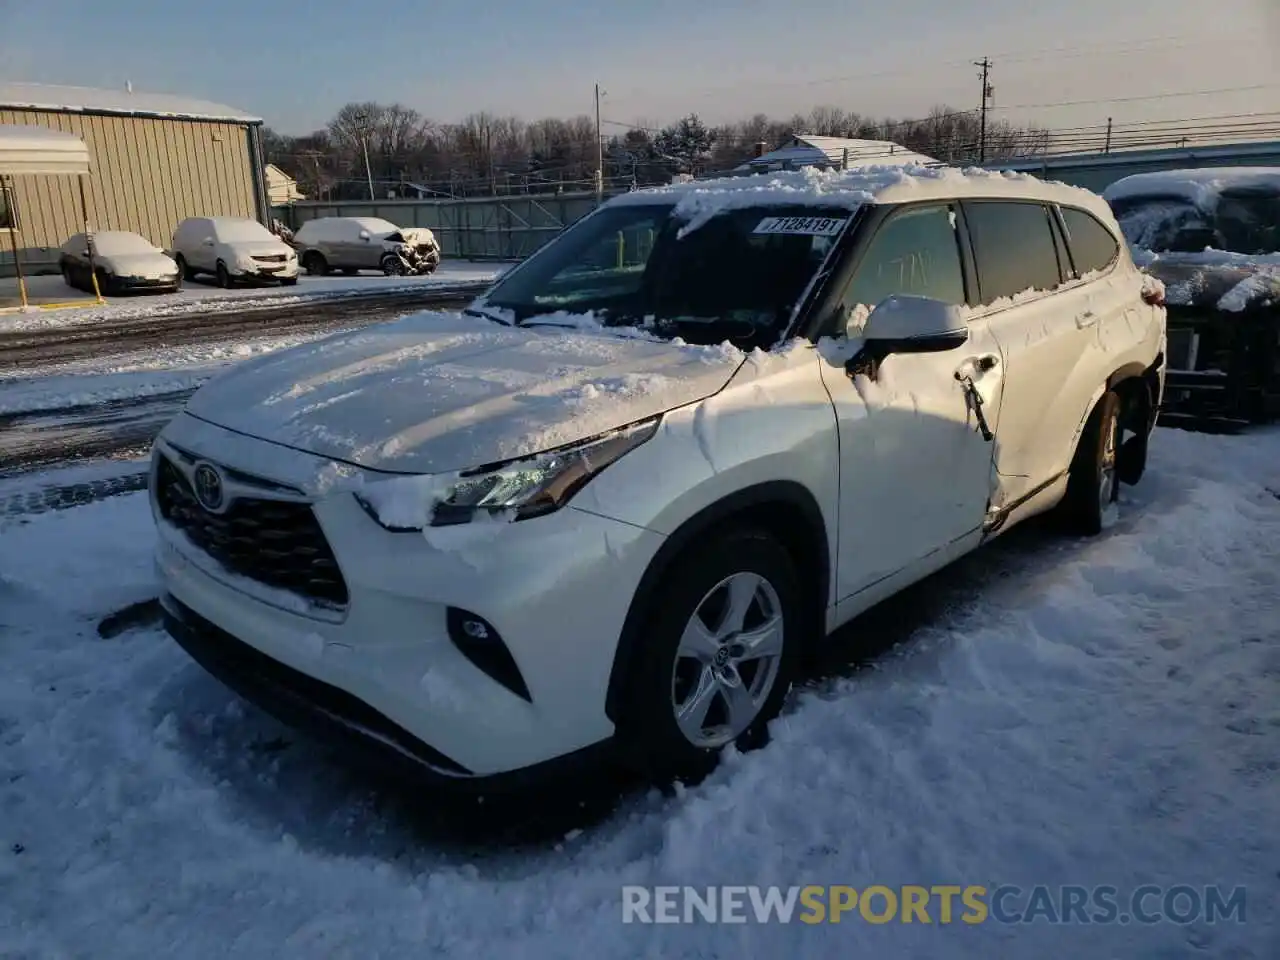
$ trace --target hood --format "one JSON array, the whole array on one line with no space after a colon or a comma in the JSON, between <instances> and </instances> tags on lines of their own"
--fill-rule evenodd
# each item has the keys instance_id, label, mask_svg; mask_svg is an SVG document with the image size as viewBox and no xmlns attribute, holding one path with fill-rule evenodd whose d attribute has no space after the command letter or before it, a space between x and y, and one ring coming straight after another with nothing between
<instances>
[{"instance_id":1,"label":"hood","mask_svg":"<svg viewBox=\"0 0 1280 960\"><path fill-rule=\"evenodd\" d=\"M178 272L175 262L164 253L158 251L104 255L99 257L116 275L149 278L157 278L173 276Z\"/></svg>"},{"instance_id":2,"label":"hood","mask_svg":"<svg viewBox=\"0 0 1280 960\"><path fill-rule=\"evenodd\" d=\"M404 242L410 246L436 246L436 241L433 232L427 228L404 228L395 232L404 238ZM390 234L383 238L385 242L390 242Z\"/></svg>"},{"instance_id":3,"label":"hood","mask_svg":"<svg viewBox=\"0 0 1280 960\"><path fill-rule=\"evenodd\" d=\"M525 456L579 441L710 396L723 388L743 361L743 354L732 347L702 347L589 329L507 328L483 319L427 312L253 359L206 384L191 399L186 410L199 418L248 435L370 469L421 474L446 473Z\"/></svg>"},{"instance_id":4,"label":"hood","mask_svg":"<svg viewBox=\"0 0 1280 960\"><path fill-rule=\"evenodd\" d=\"M227 241L225 245L237 254L245 256L262 256L286 254L291 254L295 252L291 246L278 239L262 240L237 240Z\"/></svg>"},{"instance_id":5,"label":"hood","mask_svg":"<svg viewBox=\"0 0 1280 960\"><path fill-rule=\"evenodd\" d=\"M1236 312L1271 307L1280 301L1280 257L1256 258L1216 251L1206 251L1202 253L1177 254L1173 253L1152 255L1143 266L1144 270L1164 282L1169 306Z\"/></svg>"}]
</instances>

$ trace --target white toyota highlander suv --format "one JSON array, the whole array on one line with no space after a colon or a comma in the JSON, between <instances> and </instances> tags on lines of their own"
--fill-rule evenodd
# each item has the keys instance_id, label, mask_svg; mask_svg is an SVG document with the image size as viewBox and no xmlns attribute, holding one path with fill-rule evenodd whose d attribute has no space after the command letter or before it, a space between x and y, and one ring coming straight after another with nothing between
<instances>
[{"instance_id":1,"label":"white toyota highlander suv","mask_svg":"<svg viewBox=\"0 0 1280 960\"><path fill-rule=\"evenodd\" d=\"M607 749L657 778L697 779L726 745L761 743L805 655L856 614L1035 514L1055 508L1082 534L1100 531L1114 507L1119 482L1138 482L1163 392L1165 321L1161 287L1136 271L1108 206L1094 193L1025 176L949 169L871 167L841 172L799 172L675 185L613 198L507 274L462 314L423 313L255 359L202 387L156 441L150 484L168 631L210 671L278 716L440 781L484 787L523 784Z\"/></svg>"}]
</instances>

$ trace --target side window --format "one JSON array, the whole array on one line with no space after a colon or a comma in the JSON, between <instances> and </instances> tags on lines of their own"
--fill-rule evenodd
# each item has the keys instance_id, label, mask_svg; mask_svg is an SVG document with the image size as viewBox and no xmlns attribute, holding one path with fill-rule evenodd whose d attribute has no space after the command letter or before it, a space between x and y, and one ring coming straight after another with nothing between
<instances>
[{"instance_id":1,"label":"side window","mask_svg":"<svg viewBox=\"0 0 1280 960\"><path fill-rule=\"evenodd\" d=\"M881 226L866 249L843 299L843 308L851 310L861 305L871 309L888 297L894 295L925 296L956 305L965 305L965 289L953 208L948 205L907 208L895 214Z\"/></svg>"},{"instance_id":2,"label":"side window","mask_svg":"<svg viewBox=\"0 0 1280 960\"><path fill-rule=\"evenodd\" d=\"M0 183L0 229L17 229L17 222L16 211L10 191L5 184Z\"/></svg>"},{"instance_id":3,"label":"side window","mask_svg":"<svg viewBox=\"0 0 1280 960\"><path fill-rule=\"evenodd\" d=\"M1106 270L1115 262L1119 254L1119 246L1113 234L1091 214L1074 208L1062 207L1061 212L1075 269L1076 276Z\"/></svg>"},{"instance_id":4,"label":"side window","mask_svg":"<svg viewBox=\"0 0 1280 960\"><path fill-rule=\"evenodd\" d=\"M1047 208L1040 203L993 201L966 202L965 212L978 273L982 302L987 305L1001 298L1010 298L1030 290L1051 291L1062 282L1055 240Z\"/></svg>"}]
</instances>

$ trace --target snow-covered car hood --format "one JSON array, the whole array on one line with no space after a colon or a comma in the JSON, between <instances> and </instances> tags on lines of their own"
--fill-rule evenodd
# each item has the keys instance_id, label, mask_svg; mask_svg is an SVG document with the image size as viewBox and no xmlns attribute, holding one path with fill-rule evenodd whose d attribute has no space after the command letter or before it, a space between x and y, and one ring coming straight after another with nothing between
<instances>
[{"instance_id":1,"label":"snow-covered car hood","mask_svg":"<svg viewBox=\"0 0 1280 960\"><path fill-rule=\"evenodd\" d=\"M99 258L108 268L118 276L127 276L149 278L171 277L177 273L176 263L164 253L158 251L153 253L144 252L106 255Z\"/></svg>"},{"instance_id":2,"label":"snow-covered car hood","mask_svg":"<svg viewBox=\"0 0 1280 960\"><path fill-rule=\"evenodd\" d=\"M404 238L405 243L411 246L418 246L422 245L433 246L437 244L434 234L429 228L403 228L397 232Z\"/></svg>"},{"instance_id":3,"label":"snow-covered car hood","mask_svg":"<svg viewBox=\"0 0 1280 960\"><path fill-rule=\"evenodd\" d=\"M1268 308L1280 303L1280 254L1258 257L1215 251L1196 253L1169 253L1153 254L1143 251L1135 251L1135 258L1146 272L1164 282L1169 305L1175 307L1189 307L1238 313L1248 310Z\"/></svg>"},{"instance_id":4,"label":"snow-covered car hood","mask_svg":"<svg viewBox=\"0 0 1280 960\"><path fill-rule=\"evenodd\" d=\"M526 456L580 441L712 395L724 387L745 358L732 347L703 347L593 329L510 328L458 314L423 313L264 356L246 363L206 384L189 400L188 413L234 431L370 469L425 474L450 472Z\"/></svg>"}]
</instances>

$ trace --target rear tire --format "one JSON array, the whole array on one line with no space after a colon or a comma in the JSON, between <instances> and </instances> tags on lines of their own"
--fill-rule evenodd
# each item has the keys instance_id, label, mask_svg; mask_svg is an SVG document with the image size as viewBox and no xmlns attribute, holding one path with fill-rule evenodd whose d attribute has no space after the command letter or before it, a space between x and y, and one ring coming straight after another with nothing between
<instances>
[{"instance_id":1,"label":"rear tire","mask_svg":"<svg viewBox=\"0 0 1280 960\"><path fill-rule=\"evenodd\" d=\"M1097 403L1086 424L1070 469L1067 491L1060 509L1061 515L1071 532L1091 537L1101 532L1114 508L1120 484L1117 456L1123 410L1120 395L1109 389Z\"/></svg>"},{"instance_id":2,"label":"rear tire","mask_svg":"<svg viewBox=\"0 0 1280 960\"><path fill-rule=\"evenodd\" d=\"M744 528L725 533L690 549L668 571L647 620L619 712L618 735L623 761L653 782L698 782L716 767L723 749L731 743L742 751L762 746L768 741L767 724L779 713L792 684L807 622L797 568L788 552L775 538L760 530Z\"/></svg>"}]
</instances>

